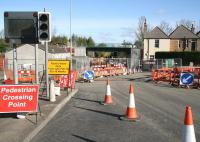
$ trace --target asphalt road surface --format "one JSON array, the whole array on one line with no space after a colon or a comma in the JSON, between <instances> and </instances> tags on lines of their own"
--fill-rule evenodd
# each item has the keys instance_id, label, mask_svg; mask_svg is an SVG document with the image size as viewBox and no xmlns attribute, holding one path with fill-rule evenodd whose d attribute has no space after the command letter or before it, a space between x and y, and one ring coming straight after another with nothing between
<instances>
[{"instance_id":1,"label":"asphalt road surface","mask_svg":"<svg viewBox=\"0 0 200 142\"><path fill-rule=\"evenodd\" d=\"M173 88L167 84L159 83L161 84L156 84L150 81L146 81L145 76L130 75L132 76L114 77L111 78L111 91L114 104L112 105L102 105L98 103L104 100L106 89L106 83L105 78L91 83L78 83L77 86L79 91L71 100L56 116L31 142L181 142L181 135L184 121L185 106L189 104L192 108L196 137L197 141L200 141L200 90L196 89ZM125 114L127 106L129 102L129 86L132 82L134 86L134 93L135 97L136 109L140 117L140 121L135 122L123 121L118 118L124 114Z\"/></svg>"}]
</instances>

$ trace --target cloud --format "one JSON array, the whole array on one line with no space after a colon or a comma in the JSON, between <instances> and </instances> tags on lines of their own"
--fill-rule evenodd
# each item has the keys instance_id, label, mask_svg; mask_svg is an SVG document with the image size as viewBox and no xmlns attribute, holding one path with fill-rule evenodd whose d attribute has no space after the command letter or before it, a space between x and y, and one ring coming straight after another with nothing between
<instances>
[{"instance_id":1,"label":"cloud","mask_svg":"<svg viewBox=\"0 0 200 142\"><path fill-rule=\"evenodd\" d=\"M164 9L158 9L155 13L155 15L160 16L165 16L167 13L168 12Z\"/></svg>"}]
</instances>

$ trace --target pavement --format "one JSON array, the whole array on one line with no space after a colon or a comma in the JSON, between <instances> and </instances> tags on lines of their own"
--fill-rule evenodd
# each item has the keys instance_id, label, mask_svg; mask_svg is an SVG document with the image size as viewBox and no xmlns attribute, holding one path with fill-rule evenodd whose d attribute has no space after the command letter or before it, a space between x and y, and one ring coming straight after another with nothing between
<instances>
[{"instance_id":1,"label":"pavement","mask_svg":"<svg viewBox=\"0 0 200 142\"><path fill-rule=\"evenodd\" d=\"M4 113L0 114L0 141L3 142L29 142L33 137L39 133L41 129L45 127L48 123L57 113L71 98L73 96L78 92L78 89L73 89L68 92L68 94L67 95L67 91L61 91L61 95L56 97L56 101L55 102L51 102L46 100L39 99L39 102L41 113L37 112L37 124L36 121L36 113L27 113L25 119L19 119L16 117L16 113Z\"/></svg>"}]
</instances>

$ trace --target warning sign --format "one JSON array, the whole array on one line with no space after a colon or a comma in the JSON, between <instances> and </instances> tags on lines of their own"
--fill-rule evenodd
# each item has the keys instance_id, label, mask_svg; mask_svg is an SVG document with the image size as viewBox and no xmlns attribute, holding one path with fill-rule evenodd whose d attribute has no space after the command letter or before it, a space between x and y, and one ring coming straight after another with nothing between
<instances>
[{"instance_id":1,"label":"warning sign","mask_svg":"<svg viewBox=\"0 0 200 142\"><path fill-rule=\"evenodd\" d=\"M38 85L4 85L0 86L0 113L15 112L35 112L37 111L38 101Z\"/></svg>"},{"instance_id":2,"label":"warning sign","mask_svg":"<svg viewBox=\"0 0 200 142\"><path fill-rule=\"evenodd\" d=\"M48 60L48 74L51 75L68 75L70 70L70 61L68 60Z\"/></svg>"}]
</instances>

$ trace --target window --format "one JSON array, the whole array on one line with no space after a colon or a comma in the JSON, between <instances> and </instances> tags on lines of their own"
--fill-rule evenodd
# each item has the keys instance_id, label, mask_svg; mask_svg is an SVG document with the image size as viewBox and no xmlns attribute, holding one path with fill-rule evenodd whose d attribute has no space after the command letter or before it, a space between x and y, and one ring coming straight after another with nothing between
<instances>
[{"instance_id":1,"label":"window","mask_svg":"<svg viewBox=\"0 0 200 142\"><path fill-rule=\"evenodd\" d=\"M155 47L158 48L159 48L159 40L155 40Z\"/></svg>"},{"instance_id":2,"label":"window","mask_svg":"<svg viewBox=\"0 0 200 142\"><path fill-rule=\"evenodd\" d=\"M181 42L182 41L178 40L178 45L179 49L181 46Z\"/></svg>"},{"instance_id":3,"label":"window","mask_svg":"<svg viewBox=\"0 0 200 142\"><path fill-rule=\"evenodd\" d=\"M150 55L150 60L154 60L154 55Z\"/></svg>"},{"instance_id":4,"label":"window","mask_svg":"<svg viewBox=\"0 0 200 142\"><path fill-rule=\"evenodd\" d=\"M196 40L192 40L191 47L191 51L196 51L197 40L196 42Z\"/></svg>"},{"instance_id":5,"label":"window","mask_svg":"<svg viewBox=\"0 0 200 142\"><path fill-rule=\"evenodd\" d=\"M189 41L185 39L182 40L183 46L182 44L183 48L188 48L189 46Z\"/></svg>"}]
</instances>

